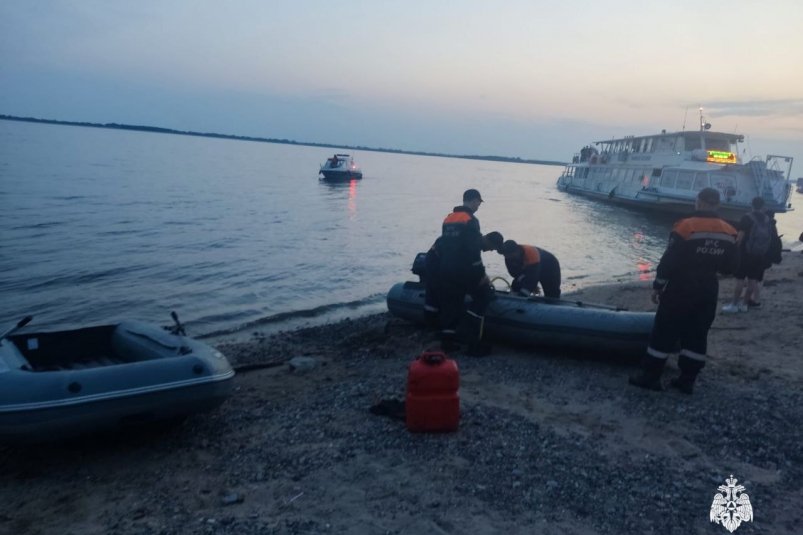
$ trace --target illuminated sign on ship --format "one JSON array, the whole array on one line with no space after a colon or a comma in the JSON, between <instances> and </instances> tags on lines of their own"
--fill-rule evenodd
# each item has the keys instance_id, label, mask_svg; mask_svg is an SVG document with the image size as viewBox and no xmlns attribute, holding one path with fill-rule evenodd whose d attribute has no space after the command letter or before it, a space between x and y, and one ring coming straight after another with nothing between
<instances>
[{"instance_id":1,"label":"illuminated sign on ship","mask_svg":"<svg viewBox=\"0 0 803 535\"><path fill-rule=\"evenodd\" d=\"M707 150L707 156L706 161L708 162L715 163L732 164L736 163L736 155L731 152L711 150Z\"/></svg>"}]
</instances>

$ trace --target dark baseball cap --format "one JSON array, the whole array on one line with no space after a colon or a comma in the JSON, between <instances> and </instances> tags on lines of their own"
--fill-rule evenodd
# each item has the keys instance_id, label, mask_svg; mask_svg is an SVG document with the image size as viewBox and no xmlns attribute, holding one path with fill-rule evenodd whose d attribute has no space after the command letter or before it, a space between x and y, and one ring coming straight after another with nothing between
<instances>
[{"instance_id":1,"label":"dark baseball cap","mask_svg":"<svg viewBox=\"0 0 803 535\"><path fill-rule=\"evenodd\" d=\"M464 202L476 200L483 202L483 200L478 190L474 189L469 189L464 192L463 197Z\"/></svg>"}]
</instances>

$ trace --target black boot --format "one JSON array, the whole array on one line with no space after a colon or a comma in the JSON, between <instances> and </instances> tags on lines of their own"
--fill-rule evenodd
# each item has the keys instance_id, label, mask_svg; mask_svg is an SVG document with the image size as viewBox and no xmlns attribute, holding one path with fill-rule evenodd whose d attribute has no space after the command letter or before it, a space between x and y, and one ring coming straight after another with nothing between
<instances>
[{"instance_id":1,"label":"black boot","mask_svg":"<svg viewBox=\"0 0 803 535\"><path fill-rule=\"evenodd\" d=\"M652 390L662 391L663 389L660 379L666 360L665 358L657 358L646 354L641 361L641 370L629 378L629 384Z\"/></svg>"},{"instance_id":2,"label":"black boot","mask_svg":"<svg viewBox=\"0 0 803 535\"><path fill-rule=\"evenodd\" d=\"M685 355L681 354L678 359L678 366L682 373L676 378L670 379L670 386L682 392L690 395L692 394L695 381L699 372L705 365L704 361L693 359Z\"/></svg>"},{"instance_id":3,"label":"black boot","mask_svg":"<svg viewBox=\"0 0 803 535\"><path fill-rule=\"evenodd\" d=\"M433 331L437 331L440 326L439 317L439 313L437 310L433 310L425 308L424 313L425 327L429 330Z\"/></svg>"},{"instance_id":4,"label":"black boot","mask_svg":"<svg viewBox=\"0 0 803 535\"><path fill-rule=\"evenodd\" d=\"M466 355L479 357L489 355L492 349L491 345L484 339L484 317L471 312L467 312L464 319L465 329L465 333L464 337L468 344Z\"/></svg>"},{"instance_id":5,"label":"black boot","mask_svg":"<svg viewBox=\"0 0 803 535\"><path fill-rule=\"evenodd\" d=\"M457 342L455 333L450 331L441 331L441 340L440 342L441 350L446 353L450 353L455 352L461 349L461 345Z\"/></svg>"}]
</instances>

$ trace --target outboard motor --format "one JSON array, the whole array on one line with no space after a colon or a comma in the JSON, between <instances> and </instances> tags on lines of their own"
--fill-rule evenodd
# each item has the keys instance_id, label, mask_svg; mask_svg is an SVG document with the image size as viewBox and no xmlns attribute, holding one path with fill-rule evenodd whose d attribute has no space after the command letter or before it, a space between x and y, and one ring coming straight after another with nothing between
<instances>
[{"instance_id":1,"label":"outboard motor","mask_svg":"<svg viewBox=\"0 0 803 535\"><path fill-rule=\"evenodd\" d=\"M412 265L412 273L419 276L419 281L424 285L426 278L426 266L427 252L419 252L416 256Z\"/></svg>"}]
</instances>

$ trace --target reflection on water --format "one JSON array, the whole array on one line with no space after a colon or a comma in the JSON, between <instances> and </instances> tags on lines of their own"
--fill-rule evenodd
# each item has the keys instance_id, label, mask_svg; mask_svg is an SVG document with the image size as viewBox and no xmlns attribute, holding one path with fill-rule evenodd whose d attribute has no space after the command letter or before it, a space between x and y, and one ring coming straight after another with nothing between
<instances>
[{"instance_id":1,"label":"reflection on water","mask_svg":"<svg viewBox=\"0 0 803 535\"><path fill-rule=\"evenodd\" d=\"M331 181L320 179L319 181L327 187L328 193L327 198L331 199L337 202L341 201L343 197L343 191L346 190L347 206L347 212L350 220L355 220L357 213L357 188L360 180L354 179L347 181Z\"/></svg>"},{"instance_id":2,"label":"reflection on water","mask_svg":"<svg viewBox=\"0 0 803 535\"><path fill-rule=\"evenodd\" d=\"M356 200L357 196L357 180L354 179L349 182L348 211L349 209L350 219L354 219L356 216L357 208L357 204Z\"/></svg>"},{"instance_id":3,"label":"reflection on water","mask_svg":"<svg viewBox=\"0 0 803 535\"><path fill-rule=\"evenodd\" d=\"M648 259L643 256L639 256L636 261L636 270L638 274L638 280L643 281L647 281L652 279L653 263ZM644 233L640 231L634 232L632 241L635 251L643 255L648 254L645 248L646 237Z\"/></svg>"}]
</instances>

